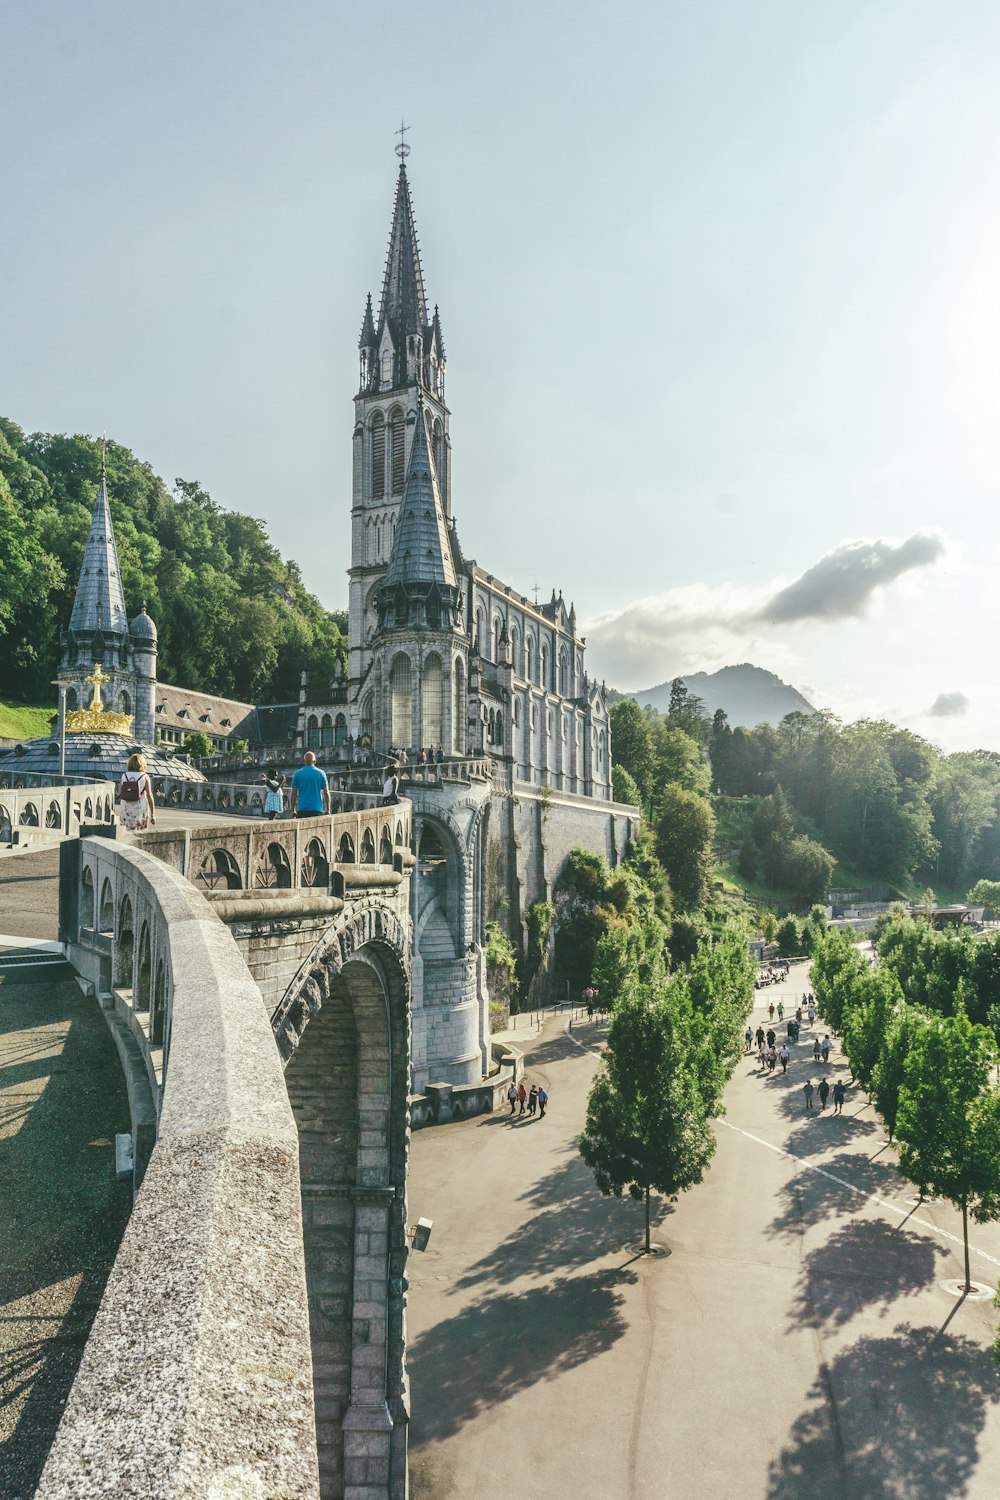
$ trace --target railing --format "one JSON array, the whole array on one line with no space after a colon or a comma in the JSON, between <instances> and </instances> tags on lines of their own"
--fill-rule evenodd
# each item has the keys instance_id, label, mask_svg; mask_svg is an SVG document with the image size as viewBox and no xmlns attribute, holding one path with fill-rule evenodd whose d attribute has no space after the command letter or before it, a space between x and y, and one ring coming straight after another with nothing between
<instances>
[{"instance_id":1,"label":"railing","mask_svg":"<svg viewBox=\"0 0 1000 1500\"><path fill-rule=\"evenodd\" d=\"M130 1079L130 1100L152 1098L156 1142L36 1494L39 1500L73 1500L94 1473L108 1496L279 1494L317 1500L318 1483L296 1129L263 999L227 929L188 881L143 851L97 838L63 845L63 887L74 895L61 906L60 925L69 958L100 994Z\"/></svg>"},{"instance_id":2,"label":"railing","mask_svg":"<svg viewBox=\"0 0 1000 1500\"><path fill-rule=\"evenodd\" d=\"M447 756L440 762L408 761L402 765L384 752L369 752L372 762L368 765L356 765L346 745L311 747L317 764L326 769L331 776L364 777L372 778L384 775L386 768L397 770L402 777L411 772L423 774L433 771L439 779L450 781L476 779L490 780L491 761L489 756ZM303 747L290 744L262 746L249 753L216 755L193 761L195 765L207 774L229 769L294 768L301 764Z\"/></svg>"},{"instance_id":3,"label":"railing","mask_svg":"<svg viewBox=\"0 0 1000 1500\"><path fill-rule=\"evenodd\" d=\"M34 832L65 837L76 836L85 825L112 825L114 821L116 782L79 779L79 785L51 785L51 778L38 777L31 786L10 787L0 780L0 845L14 843L31 837ZM27 781L27 777L17 779Z\"/></svg>"},{"instance_id":4,"label":"railing","mask_svg":"<svg viewBox=\"0 0 1000 1500\"><path fill-rule=\"evenodd\" d=\"M194 782L153 774L152 779L154 799L158 805L214 812L234 812L244 816L263 816L267 788L261 781L221 782ZM351 810L376 806L381 800L381 779L377 791L347 790L333 787L332 803L335 811ZM285 787L286 807L289 790Z\"/></svg>"},{"instance_id":5,"label":"railing","mask_svg":"<svg viewBox=\"0 0 1000 1500\"><path fill-rule=\"evenodd\" d=\"M411 862L412 806L406 798L387 808L378 805L380 799L357 793L350 799L360 805L313 817L171 830L149 829L137 836L139 845L205 891L311 887L318 892L336 892L348 867L368 866L397 875ZM357 885L362 872L352 870L348 883ZM334 794L333 801L346 800L347 794Z\"/></svg>"}]
</instances>

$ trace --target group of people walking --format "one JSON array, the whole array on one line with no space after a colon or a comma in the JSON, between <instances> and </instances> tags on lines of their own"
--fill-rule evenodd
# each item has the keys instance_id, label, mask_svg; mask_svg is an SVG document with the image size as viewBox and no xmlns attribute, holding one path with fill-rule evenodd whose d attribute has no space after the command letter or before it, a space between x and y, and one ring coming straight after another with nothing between
<instances>
[{"instance_id":1,"label":"group of people walking","mask_svg":"<svg viewBox=\"0 0 1000 1500\"><path fill-rule=\"evenodd\" d=\"M507 1091L507 1097L510 1107L509 1117L535 1116L537 1112L539 1118L544 1118L549 1095L543 1085L532 1083L530 1089L526 1089L523 1079L518 1085L512 1080Z\"/></svg>"},{"instance_id":2,"label":"group of people walking","mask_svg":"<svg viewBox=\"0 0 1000 1500\"><path fill-rule=\"evenodd\" d=\"M816 1022L815 998L810 994L805 997L804 1005L797 1006L794 1018L790 1017L787 1024L787 1038L778 1047L778 1038L772 1024L766 1031L762 1023L755 1030L749 1021L744 1032L745 1056L756 1050L762 1073L772 1074L780 1063L782 1075L786 1075L791 1055L789 1044L797 1042L800 1028L806 1013L811 1026ZM846 1096L846 1084L839 1079L832 1084L823 1076L816 1087L809 1079L803 1087L807 1111L812 1111L814 1097L818 1092L821 1111L825 1109L832 1091L834 1113L841 1113ZM815 1063L828 1064L833 1044L828 1032L821 1037L815 1036L812 1046L812 1058ZM779 1001L777 1005L771 1004L767 1007L771 1021L777 1016L780 1023L784 1015L784 1004Z\"/></svg>"}]
</instances>

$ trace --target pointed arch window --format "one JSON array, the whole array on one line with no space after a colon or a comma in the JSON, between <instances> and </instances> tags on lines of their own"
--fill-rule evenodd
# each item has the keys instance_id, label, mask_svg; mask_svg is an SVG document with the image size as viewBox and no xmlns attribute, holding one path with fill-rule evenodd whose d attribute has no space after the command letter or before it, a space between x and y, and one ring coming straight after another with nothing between
<instances>
[{"instance_id":1,"label":"pointed arch window","mask_svg":"<svg viewBox=\"0 0 1000 1500\"><path fill-rule=\"evenodd\" d=\"M371 492L373 497L382 497L385 491L385 460L386 452L384 419L381 412L376 412L372 420L371 429Z\"/></svg>"},{"instance_id":2,"label":"pointed arch window","mask_svg":"<svg viewBox=\"0 0 1000 1500\"><path fill-rule=\"evenodd\" d=\"M403 411L397 407L391 411L389 421L391 461L391 491L393 495L400 494L403 488L405 476L404 463L405 441L405 426Z\"/></svg>"}]
</instances>

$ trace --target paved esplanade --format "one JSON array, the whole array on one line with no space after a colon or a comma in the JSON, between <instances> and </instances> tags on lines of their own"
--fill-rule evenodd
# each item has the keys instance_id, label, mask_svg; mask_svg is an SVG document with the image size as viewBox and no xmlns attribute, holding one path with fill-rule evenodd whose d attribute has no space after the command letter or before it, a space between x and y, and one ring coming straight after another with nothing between
<instances>
[{"instance_id":1,"label":"paved esplanade","mask_svg":"<svg viewBox=\"0 0 1000 1500\"><path fill-rule=\"evenodd\" d=\"M546 1120L507 1124L506 1112L414 1135L408 1213L435 1219L429 1251L411 1256L410 1319L412 1500L492 1500L498 1493L536 1500L951 1500L994 1500L1000 1492L1000 1383L989 1354L997 1316L989 1300L958 1302L939 1283L961 1275L960 1218L948 1205L910 1206L913 1189L899 1177L881 1127L863 1096L851 1089L843 1116L805 1112L801 1088L807 1077L849 1075L836 1045L828 1068L813 1063L808 1023L785 1077L761 1077L755 1054L737 1066L709 1177L660 1218L654 1235L667 1254L641 1258L642 1205L601 1198L575 1149L601 1033L586 1024L565 1037L562 1020L548 1020L529 1062L526 1079L545 1079L552 1095ZM972 1227L972 1276L992 1286L1000 1272L1000 1226ZM803 969L787 984L758 992L754 1023L765 1017L768 1000L803 992Z\"/></svg>"}]
</instances>

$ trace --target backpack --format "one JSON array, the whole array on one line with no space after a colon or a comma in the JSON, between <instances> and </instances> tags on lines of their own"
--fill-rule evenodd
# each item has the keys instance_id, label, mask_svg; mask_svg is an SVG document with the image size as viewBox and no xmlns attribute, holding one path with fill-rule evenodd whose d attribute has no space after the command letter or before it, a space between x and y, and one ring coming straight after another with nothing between
<instances>
[{"instance_id":1,"label":"backpack","mask_svg":"<svg viewBox=\"0 0 1000 1500\"><path fill-rule=\"evenodd\" d=\"M119 797L122 802L138 803L140 799L140 786L141 776L132 780L128 775L123 775L119 789Z\"/></svg>"}]
</instances>

